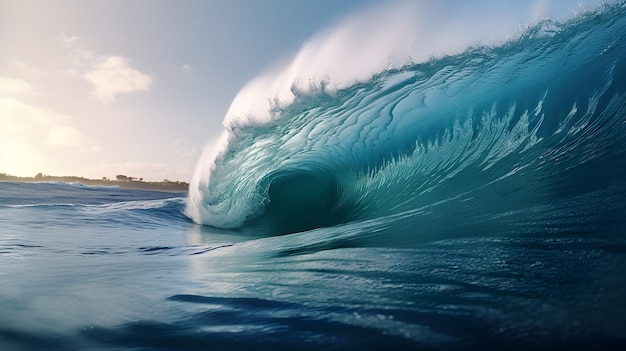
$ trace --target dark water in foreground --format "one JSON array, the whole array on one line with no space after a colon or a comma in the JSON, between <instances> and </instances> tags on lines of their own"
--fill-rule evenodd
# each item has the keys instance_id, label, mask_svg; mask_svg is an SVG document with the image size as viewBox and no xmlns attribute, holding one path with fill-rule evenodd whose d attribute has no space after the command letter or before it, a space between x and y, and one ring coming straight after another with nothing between
<instances>
[{"instance_id":1,"label":"dark water in foreground","mask_svg":"<svg viewBox=\"0 0 626 351\"><path fill-rule=\"evenodd\" d=\"M574 349L607 348L618 349L626 340L626 241L619 235L591 235L585 231L547 235L546 227L523 237L495 235L449 238L401 246L375 238L375 233L418 229L390 227L385 221L353 224L283 236L256 238L235 231L222 232L193 224L180 214L184 207L182 194L85 187L73 185L0 183L0 343L2 350L67 349L130 350L341 349L360 350L389 348L398 349L570 348ZM591 202L622 195L598 193L590 198Z\"/></svg>"}]
</instances>

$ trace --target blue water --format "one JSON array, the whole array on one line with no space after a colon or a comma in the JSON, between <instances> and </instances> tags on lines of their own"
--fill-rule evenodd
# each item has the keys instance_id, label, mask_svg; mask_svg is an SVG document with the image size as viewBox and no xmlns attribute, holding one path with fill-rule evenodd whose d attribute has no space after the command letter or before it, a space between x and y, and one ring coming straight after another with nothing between
<instances>
[{"instance_id":1,"label":"blue water","mask_svg":"<svg viewBox=\"0 0 626 351\"><path fill-rule=\"evenodd\" d=\"M0 350L54 349L168 350L447 349L620 349L626 341L626 48L626 6L620 3L582 13L562 23L547 18L500 45L477 45L462 52L388 68L363 81L336 89L292 89L292 101L273 104L268 118L227 116L225 133L214 152L202 157L189 193L167 193L55 183L0 183Z\"/></svg>"}]
</instances>

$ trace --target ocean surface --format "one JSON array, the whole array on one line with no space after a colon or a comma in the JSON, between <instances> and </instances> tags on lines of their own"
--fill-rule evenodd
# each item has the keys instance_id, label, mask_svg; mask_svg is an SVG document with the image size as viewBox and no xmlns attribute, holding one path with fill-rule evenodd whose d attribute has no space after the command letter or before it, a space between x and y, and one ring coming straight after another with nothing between
<instances>
[{"instance_id":1,"label":"ocean surface","mask_svg":"<svg viewBox=\"0 0 626 351\"><path fill-rule=\"evenodd\" d=\"M314 81L291 81L288 99L268 100L271 108L241 114L239 95L225 119L223 137L202 158L188 193L169 193L58 183L0 183L0 350L348 350L621 349L626 342L626 4L619 2L579 12L565 20L545 18L497 45L472 45L463 50L384 69L346 84L334 84L331 76Z\"/></svg>"}]
</instances>

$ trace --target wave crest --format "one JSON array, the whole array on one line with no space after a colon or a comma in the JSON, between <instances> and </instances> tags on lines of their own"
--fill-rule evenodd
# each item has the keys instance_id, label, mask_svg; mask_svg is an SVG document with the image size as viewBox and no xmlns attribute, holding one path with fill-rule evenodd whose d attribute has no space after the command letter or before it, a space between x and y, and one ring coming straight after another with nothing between
<instances>
[{"instance_id":1,"label":"wave crest","mask_svg":"<svg viewBox=\"0 0 626 351\"><path fill-rule=\"evenodd\" d=\"M271 105L269 119L260 118L249 110L243 118L228 116L222 144L200 162L196 180L192 182L186 212L196 222L224 228L248 227L273 233L285 233L423 210L434 204L451 203L448 209L473 216L533 206L567 196L579 196L581 188L567 190L557 184L560 179L579 186L578 174L600 176L607 158L614 167L623 153L618 142L626 140L623 121L625 84L620 78L626 75L624 37L626 22L623 4L603 7L562 24L552 21L544 21L526 30L518 38L497 46L477 46L463 52L397 68L388 68L361 82L330 90L322 83L319 89L290 89L293 99ZM604 181L587 187L589 191L614 184L625 171L618 166Z\"/></svg>"}]
</instances>

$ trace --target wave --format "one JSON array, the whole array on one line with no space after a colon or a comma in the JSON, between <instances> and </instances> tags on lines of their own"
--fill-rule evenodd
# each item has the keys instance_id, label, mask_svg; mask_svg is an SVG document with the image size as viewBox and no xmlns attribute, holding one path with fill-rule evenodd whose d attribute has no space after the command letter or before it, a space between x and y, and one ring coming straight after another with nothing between
<instances>
[{"instance_id":1,"label":"wave","mask_svg":"<svg viewBox=\"0 0 626 351\"><path fill-rule=\"evenodd\" d=\"M315 73L306 81L293 68L308 62L313 49L309 46L275 79L261 76L238 95L225 119L225 130L218 144L200 159L190 190L185 213L196 222L220 228L241 228L280 234L383 218L396 220L428 215L434 224L439 217L453 224L480 218L502 219L513 213L537 214L540 209L567 203L578 211L580 221L608 222L623 229L624 224L615 213L599 213L607 208L587 203L589 194L624 193L626 117L626 5L620 2L583 11L561 22L552 17L537 22L506 41L471 45L460 51L458 44L443 53L418 60L411 56L409 62L401 65L389 64L368 76L366 68L349 78ZM352 37L338 39L332 34L315 47L322 51ZM250 99L260 86L271 93L263 106ZM550 211L543 211L547 228L561 219L545 217ZM438 33L438 41L450 34Z\"/></svg>"},{"instance_id":2,"label":"wave","mask_svg":"<svg viewBox=\"0 0 626 351\"><path fill-rule=\"evenodd\" d=\"M172 198L128 201L110 203L99 205L85 205L84 207L91 210L101 212L129 211L130 210L153 210L174 207L181 205L185 202L185 198L177 198Z\"/></svg>"},{"instance_id":3,"label":"wave","mask_svg":"<svg viewBox=\"0 0 626 351\"><path fill-rule=\"evenodd\" d=\"M0 209L5 209L11 212L15 211L14 215L25 220L56 221L58 214L63 213L62 218L70 217L76 220L67 222L68 225L76 225L76 221L84 221L91 224L100 221L117 224L127 221L137 222L140 227L144 224L152 222L168 222L190 221L183 213L186 198L173 193L142 191L144 190L121 189L109 187L88 187L72 184L52 182L28 183L22 183L0 182Z\"/></svg>"},{"instance_id":4,"label":"wave","mask_svg":"<svg viewBox=\"0 0 626 351\"><path fill-rule=\"evenodd\" d=\"M172 209L180 209L185 202L185 198L167 198L163 199L138 200L115 202L110 202L102 204L67 203L50 202L21 204L0 204L0 207L11 208L69 208L78 210L87 213L98 213L98 214L129 211L141 210L152 211L168 211Z\"/></svg>"},{"instance_id":5,"label":"wave","mask_svg":"<svg viewBox=\"0 0 626 351\"><path fill-rule=\"evenodd\" d=\"M78 210L82 213L99 218L102 216L116 218L121 214L125 214L140 222L146 223L152 218L158 219L158 221L166 222L171 221L175 222L180 221L188 221L188 218L183 215L183 207L185 203L185 198L174 197L174 198L155 199L145 200L136 200L119 202L115 202L99 205L87 205L83 206ZM136 212L140 216L135 216Z\"/></svg>"}]
</instances>

